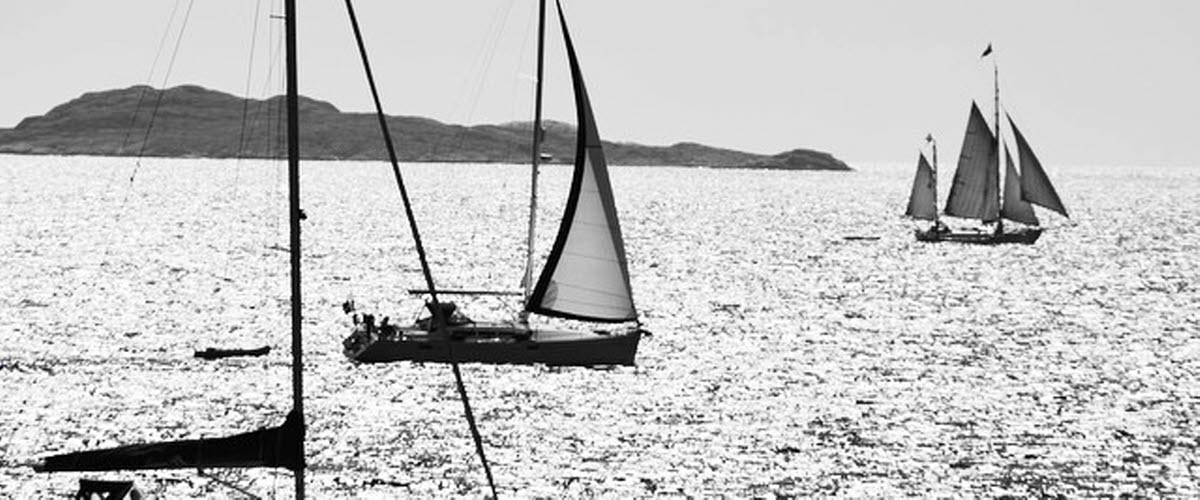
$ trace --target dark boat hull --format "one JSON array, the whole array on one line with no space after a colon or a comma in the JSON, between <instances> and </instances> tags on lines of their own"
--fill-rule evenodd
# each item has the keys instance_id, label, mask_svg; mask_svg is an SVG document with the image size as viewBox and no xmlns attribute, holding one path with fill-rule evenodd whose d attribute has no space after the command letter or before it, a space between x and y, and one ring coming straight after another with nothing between
<instances>
[{"instance_id":1,"label":"dark boat hull","mask_svg":"<svg viewBox=\"0 0 1200 500\"><path fill-rule=\"evenodd\" d=\"M926 230L916 230L915 234L917 241L928 242L954 242L958 243L990 245L1001 244L1033 244L1038 240L1043 230L1039 228L1024 228L1009 232L954 231L939 231L931 228Z\"/></svg>"},{"instance_id":2,"label":"dark boat hull","mask_svg":"<svg viewBox=\"0 0 1200 500\"><path fill-rule=\"evenodd\" d=\"M562 366L633 365L641 333L640 329L609 333L544 330L532 330L525 326L512 323L473 323L449 327L449 336L431 335L428 331L414 327L399 328L391 335L381 335L376 331L369 332L359 327L344 341L345 353L352 360L364 363L378 363L402 361L437 362L450 362L452 358L456 361L495 364L540 364Z\"/></svg>"},{"instance_id":3,"label":"dark boat hull","mask_svg":"<svg viewBox=\"0 0 1200 500\"><path fill-rule=\"evenodd\" d=\"M271 348L267 346L254 349L228 349L208 348L202 351L195 351L194 357L207 360L212 360L233 357L241 357L262 356L268 354Z\"/></svg>"}]
</instances>

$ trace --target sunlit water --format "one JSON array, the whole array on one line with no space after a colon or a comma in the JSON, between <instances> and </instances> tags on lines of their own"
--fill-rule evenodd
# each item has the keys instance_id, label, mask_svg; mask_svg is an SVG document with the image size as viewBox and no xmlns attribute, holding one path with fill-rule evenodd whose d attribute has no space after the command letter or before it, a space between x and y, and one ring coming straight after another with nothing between
<instances>
[{"instance_id":1,"label":"sunlit water","mask_svg":"<svg viewBox=\"0 0 1200 500\"><path fill-rule=\"evenodd\" d=\"M612 168L637 303L652 337L643 340L635 368L595 369L465 365L464 372L500 491L504 497L667 497L1109 495L1196 497L1200 486L1200 169L1062 168L1050 171L1073 219L1042 212L1049 228L1037 245L991 247L914 243L911 223L900 219L912 173L907 166L871 166L854 173L739 171L668 168ZM238 493L192 471L36 475L24 464L49 453L158 440L216 436L279 423L291 405L284 166L270 162L3 156L0 167L0 497L62 496L74 490L78 477L135 478L143 490L165 497L237 497ZM434 364L354 365L340 353L347 322L339 307L346 298L404 321L418 312L421 300L405 293L423 282L390 169L381 163L306 163L304 169L304 356L310 493L319 498L482 496L486 487L448 367ZM515 289L522 274L529 172L520 166L404 165L404 170L439 287ZM289 497L292 479L285 470L212 471L260 496ZM548 247L565 197L568 169L546 168L539 254ZM191 358L194 348L274 346L268 357L207 362ZM479 318L509 318L516 304L483 299L463 306ZM848 235L880 236L878 241L845 241Z\"/></svg>"}]
</instances>

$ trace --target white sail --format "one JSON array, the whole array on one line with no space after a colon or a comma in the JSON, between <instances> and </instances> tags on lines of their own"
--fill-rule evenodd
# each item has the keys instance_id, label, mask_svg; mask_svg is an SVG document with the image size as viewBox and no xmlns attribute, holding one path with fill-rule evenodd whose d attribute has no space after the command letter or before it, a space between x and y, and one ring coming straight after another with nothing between
<instances>
[{"instance_id":1,"label":"white sail","mask_svg":"<svg viewBox=\"0 0 1200 500\"><path fill-rule=\"evenodd\" d=\"M1011 116L1007 117L1014 133L1021 166L1021 187L1023 199L1029 202L1057 212L1065 217L1069 217L1065 208L1037 158L1023 136L1012 121Z\"/></svg>"},{"instance_id":2,"label":"white sail","mask_svg":"<svg viewBox=\"0 0 1200 500\"><path fill-rule=\"evenodd\" d=\"M999 218L999 164L996 140L976 104L973 101L964 140L955 174L946 205L945 213L954 216L980 219L986 222L994 221Z\"/></svg>"},{"instance_id":3,"label":"white sail","mask_svg":"<svg viewBox=\"0 0 1200 500\"><path fill-rule=\"evenodd\" d=\"M919 220L937 220L937 211L935 195L935 174L923 154L920 154L916 174L914 179L907 210L905 215Z\"/></svg>"},{"instance_id":4,"label":"white sail","mask_svg":"<svg viewBox=\"0 0 1200 500\"><path fill-rule=\"evenodd\" d=\"M586 90L560 5L559 14L571 68L578 119L577 145L572 184L562 223L546 264L526 305L528 311L551 316L606 322L630 321L637 318L629 282L624 246L601 142L594 120Z\"/></svg>"},{"instance_id":5,"label":"white sail","mask_svg":"<svg viewBox=\"0 0 1200 500\"><path fill-rule=\"evenodd\" d=\"M1001 210L1001 216L1006 219L1037 227L1039 223L1032 205L1022 198L1021 178L1014 165L1006 143L1005 145L1006 167L1003 204Z\"/></svg>"}]
</instances>

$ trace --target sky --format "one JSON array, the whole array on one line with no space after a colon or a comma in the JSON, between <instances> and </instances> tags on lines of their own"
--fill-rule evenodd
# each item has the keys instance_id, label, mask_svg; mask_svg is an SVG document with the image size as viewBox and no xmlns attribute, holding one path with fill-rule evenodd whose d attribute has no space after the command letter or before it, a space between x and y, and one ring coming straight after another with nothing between
<instances>
[{"instance_id":1,"label":"sky","mask_svg":"<svg viewBox=\"0 0 1200 500\"><path fill-rule=\"evenodd\" d=\"M687 141L760 153L775 153L800 147L824 150L851 162L914 161L927 132L940 139L944 159L957 154L973 98L991 119L994 62L999 66L1001 101L1046 165L1200 165L1200 28L1200 0L1008 0L1003 2L960 0L562 0L601 134L605 139L661 145ZM280 28L281 0L40 0L0 2L0 127L9 127L84 93L147 83L157 87L193 84L254 98L280 92L279 70L268 70ZM495 123L531 119L536 25L535 0L359 0L355 3L387 114L425 116L449 123ZM372 105L342 0L298 0L300 91L348 111L369 111ZM573 123L574 117L561 32L555 22L547 28L546 117ZM978 56L990 42L996 50L987 60Z\"/></svg>"}]
</instances>

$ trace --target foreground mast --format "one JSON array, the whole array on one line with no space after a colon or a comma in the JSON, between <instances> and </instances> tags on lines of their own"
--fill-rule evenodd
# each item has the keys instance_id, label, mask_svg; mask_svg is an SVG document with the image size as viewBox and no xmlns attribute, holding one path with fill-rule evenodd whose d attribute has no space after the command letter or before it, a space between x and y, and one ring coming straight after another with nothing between
<instances>
[{"instance_id":1,"label":"foreground mast","mask_svg":"<svg viewBox=\"0 0 1200 500\"><path fill-rule=\"evenodd\" d=\"M289 206L291 289L292 382L293 390L293 411L300 416L301 437L304 431L302 340L301 243L301 220L299 176L299 134L296 13L296 0L285 0L286 87ZM297 500L304 498L304 465L295 469L295 492ZM298 443L300 456L304 457L304 440L302 436Z\"/></svg>"}]
</instances>

